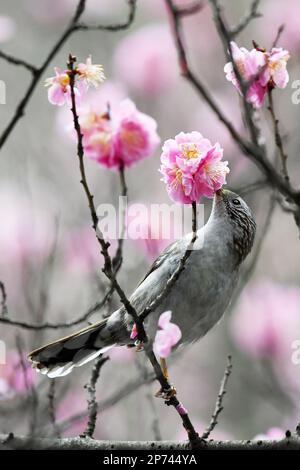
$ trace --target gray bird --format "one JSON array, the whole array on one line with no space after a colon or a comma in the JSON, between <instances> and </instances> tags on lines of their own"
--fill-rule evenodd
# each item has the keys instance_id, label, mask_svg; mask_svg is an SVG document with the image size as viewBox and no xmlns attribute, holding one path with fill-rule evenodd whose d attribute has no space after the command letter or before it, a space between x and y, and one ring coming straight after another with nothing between
<instances>
[{"instance_id":1,"label":"gray bird","mask_svg":"<svg viewBox=\"0 0 300 470\"><path fill-rule=\"evenodd\" d=\"M180 327L183 336L177 346L191 343L203 337L221 318L229 303L238 280L240 266L252 248L255 234L256 225L250 209L241 197L229 190L220 190L215 194L211 215L206 225L197 232L197 239L192 252L186 263L185 268L174 286L158 307L145 319L145 327L150 343L153 342L158 326L158 320L161 313L168 310L172 310L172 321ZM29 358L36 369L52 378L66 375L74 368L85 364L114 346L131 345L135 342L130 337L133 326L132 318L123 306L105 319L69 336L60 339L30 353ZM158 258L129 299L139 315L161 293L169 278L176 270L192 238L192 233L169 246Z\"/></svg>"}]
</instances>

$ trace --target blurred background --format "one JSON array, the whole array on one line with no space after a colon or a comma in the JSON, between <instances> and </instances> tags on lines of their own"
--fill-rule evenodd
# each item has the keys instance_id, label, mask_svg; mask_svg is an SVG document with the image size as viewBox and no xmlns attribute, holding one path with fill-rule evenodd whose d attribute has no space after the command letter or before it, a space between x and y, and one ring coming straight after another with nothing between
<instances>
[{"instance_id":1,"label":"blurred background","mask_svg":"<svg viewBox=\"0 0 300 470\"><path fill-rule=\"evenodd\" d=\"M300 366L292 361L293 343L300 338L300 250L299 233L292 217L276 206L270 209L270 193L266 187L249 193L244 197L253 210L259 228L254 253L257 259L246 287L235 299L222 322L200 342L176 356L170 369L171 377L198 430L202 432L209 422L226 364L226 355L232 354L233 370L219 423L212 435L215 439L246 439L258 436L282 437L286 429L294 429L300 418ZM101 272L102 261L91 226L89 213L79 180L75 143L68 131L70 120L67 109L50 106L42 80L31 98L24 118L18 124L2 150L0 161L0 279L6 286L9 317L15 320L39 323L72 321L103 297L107 284ZM103 101L130 97L141 111L153 117L158 122L158 133L162 141L175 136L179 132L197 130L213 142L219 141L231 169L227 187L238 189L262 179L260 172L240 151L205 103L181 77L163 0L138 0L136 21L127 32L78 32L72 35L50 65L43 78L53 76L53 66L65 67L68 54L72 51L82 63L90 53L94 62L103 64L107 80L97 93ZM158 438L184 440L185 435L175 413L152 396L158 387L156 383L141 385L147 369L143 356L126 349L116 349L103 367L97 387L97 399L100 403L95 437L100 439L141 440ZM6 364L0 364L0 432L28 433L34 431L42 435L52 435L57 432L49 411L50 380L31 371L22 355L44 343L70 333L77 328L29 331L0 323L0 338L7 346ZM299 20L300 6L298 0L263 0L259 9L263 16L253 21L237 40L239 45L251 48L253 39L263 47L270 47L282 22L286 25L279 44L292 53L288 66L291 81L285 90L273 92L288 155L288 165L292 182L299 185L300 165L298 152L300 107L292 103L292 82L300 78L299 62L300 46ZM0 0L0 49L39 66L68 23L76 7L77 0ZM241 133L245 133L238 94L224 76L224 53L214 27L209 5L198 13L184 19L184 34L192 68L209 87L218 103ZM75 436L84 431L87 393L83 386L89 381L92 364L55 381L54 414L64 436ZM130 203L168 203L169 199L159 174L160 146L155 154L138 163L126 172ZM127 240L124 249L124 263L118 278L128 294L166 243L162 241L135 242ZM0 105L1 129L9 121L31 78L27 71L1 60L0 77L6 84L6 105ZM117 201L119 193L119 174L87 159L86 164L89 182L97 204ZM123 21L129 8L124 0L87 0L87 9L83 18L86 23L107 23ZM271 160L276 155L270 118L266 106L259 116ZM223 1L229 21L234 25L249 7L249 1ZM114 296L108 306L88 319L95 320L118 306L118 299ZM205 200L206 219L209 215L211 200ZM249 268L254 255L246 261Z\"/></svg>"}]
</instances>

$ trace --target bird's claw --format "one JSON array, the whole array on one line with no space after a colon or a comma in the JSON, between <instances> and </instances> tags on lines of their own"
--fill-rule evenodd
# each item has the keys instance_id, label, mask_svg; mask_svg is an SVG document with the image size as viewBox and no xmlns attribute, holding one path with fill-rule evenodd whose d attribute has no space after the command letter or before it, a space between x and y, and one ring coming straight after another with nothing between
<instances>
[{"instance_id":1,"label":"bird's claw","mask_svg":"<svg viewBox=\"0 0 300 470\"><path fill-rule=\"evenodd\" d=\"M136 352L140 352L144 350L144 345L143 341L137 340L136 340L134 344L135 344Z\"/></svg>"},{"instance_id":2,"label":"bird's claw","mask_svg":"<svg viewBox=\"0 0 300 470\"><path fill-rule=\"evenodd\" d=\"M156 392L154 396L157 398L161 398L164 400L168 401L177 394L177 391L175 387L173 386L172 386L168 389L164 389L162 388Z\"/></svg>"}]
</instances>

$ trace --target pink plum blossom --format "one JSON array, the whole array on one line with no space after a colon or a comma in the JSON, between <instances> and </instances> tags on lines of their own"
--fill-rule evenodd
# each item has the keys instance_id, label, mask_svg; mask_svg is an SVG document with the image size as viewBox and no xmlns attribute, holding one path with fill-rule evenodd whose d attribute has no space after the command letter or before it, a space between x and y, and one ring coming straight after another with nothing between
<instances>
[{"instance_id":1,"label":"pink plum blossom","mask_svg":"<svg viewBox=\"0 0 300 470\"><path fill-rule=\"evenodd\" d=\"M172 312L170 311L166 311L160 315L158 322L159 329L156 334L153 345L153 349L156 355L162 358L167 358L170 354L173 347L178 343L182 336L180 328L175 324L171 322Z\"/></svg>"},{"instance_id":2,"label":"pink plum blossom","mask_svg":"<svg viewBox=\"0 0 300 470\"><path fill-rule=\"evenodd\" d=\"M28 388L34 386L36 378L36 375L25 357L20 359L20 355L16 352L8 354L5 364L0 364L0 400L8 399L12 398L17 394L26 393Z\"/></svg>"},{"instance_id":3,"label":"pink plum blossom","mask_svg":"<svg viewBox=\"0 0 300 470\"><path fill-rule=\"evenodd\" d=\"M102 65L93 64L90 56L86 59L86 63L79 63L75 69L75 75L74 92L77 98L78 99L84 95L91 84L96 88L105 78ZM44 86L49 87L48 92L48 99L51 104L59 106L63 106L65 103L70 102L71 95L70 76L70 70L62 70L55 66L55 76L47 78Z\"/></svg>"},{"instance_id":4,"label":"pink plum blossom","mask_svg":"<svg viewBox=\"0 0 300 470\"><path fill-rule=\"evenodd\" d=\"M158 95L166 92L175 84L178 79L178 69L176 52L169 29L166 25L157 24L144 26L125 37L120 43L116 51L114 59L116 75L130 87L134 91L140 94L148 96L152 99L154 95Z\"/></svg>"},{"instance_id":5,"label":"pink plum blossom","mask_svg":"<svg viewBox=\"0 0 300 470\"><path fill-rule=\"evenodd\" d=\"M82 128L85 152L87 156L108 168L118 168L123 165L127 167L144 158L153 154L160 141L156 131L157 125L155 121L149 116L139 111L131 100L127 99L120 102L118 106L111 107L110 112L106 113L85 114L84 112L79 112Z\"/></svg>"},{"instance_id":6,"label":"pink plum blossom","mask_svg":"<svg viewBox=\"0 0 300 470\"><path fill-rule=\"evenodd\" d=\"M70 100L71 91L70 84L70 79L69 75L67 71L63 71L59 68L55 66L55 76L47 78L45 82L45 86L49 87L48 92L48 99L51 104L59 106L63 106L67 102ZM79 93L80 95L78 88L74 87L74 91L78 97Z\"/></svg>"},{"instance_id":7,"label":"pink plum blossom","mask_svg":"<svg viewBox=\"0 0 300 470\"><path fill-rule=\"evenodd\" d=\"M269 90L275 87L285 88L289 79L288 73L286 69L287 62L289 58L289 52L280 48L274 48L269 52L256 47L250 51L243 47L239 48L235 42L231 42L231 49L234 61L238 69L241 76L245 83L253 81L247 93L247 101L252 104L255 108L261 108L264 102L265 97ZM228 62L224 68L227 80L232 82L236 89L241 93L241 89L240 84L236 76L232 62Z\"/></svg>"},{"instance_id":8,"label":"pink plum blossom","mask_svg":"<svg viewBox=\"0 0 300 470\"><path fill-rule=\"evenodd\" d=\"M289 80L289 75L286 68L290 56L288 51L281 48L273 48L270 53L266 53L268 66L262 75L261 82L266 84L270 84L270 86L277 87L282 89L286 87Z\"/></svg>"},{"instance_id":9,"label":"pink plum blossom","mask_svg":"<svg viewBox=\"0 0 300 470\"><path fill-rule=\"evenodd\" d=\"M213 197L214 192L222 187L226 182L226 176L229 170L227 161L222 161L223 151L219 144L212 145L210 141L202 136L199 132L194 131L190 133L179 133L174 139L170 139L165 142L162 150L160 171L163 175L163 180L166 184L168 193L172 200L186 204L199 201L204 196Z\"/></svg>"}]
</instances>

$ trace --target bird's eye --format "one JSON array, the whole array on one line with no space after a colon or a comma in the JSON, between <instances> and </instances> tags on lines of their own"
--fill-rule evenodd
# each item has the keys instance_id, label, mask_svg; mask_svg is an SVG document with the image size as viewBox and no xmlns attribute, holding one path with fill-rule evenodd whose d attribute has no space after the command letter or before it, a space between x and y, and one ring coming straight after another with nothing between
<instances>
[{"instance_id":1,"label":"bird's eye","mask_svg":"<svg viewBox=\"0 0 300 470\"><path fill-rule=\"evenodd\" d=\"M234 205L239 206L241 205L241 203L239 199L233 199L232 202Z\"/></svg>"}]
</instances>

